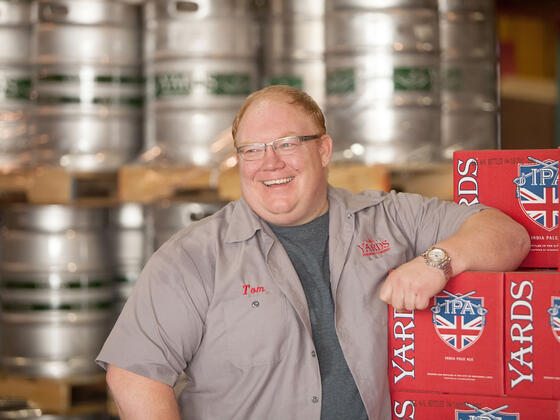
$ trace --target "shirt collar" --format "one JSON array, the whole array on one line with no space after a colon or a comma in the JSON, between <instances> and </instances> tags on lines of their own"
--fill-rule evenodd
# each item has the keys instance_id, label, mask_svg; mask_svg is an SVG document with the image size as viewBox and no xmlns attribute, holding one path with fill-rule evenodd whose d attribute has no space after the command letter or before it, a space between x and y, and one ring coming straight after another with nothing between
<instances>
[{"instance_id":1,"label":"shirt collar","mask_svg":"<svg viewBox=\"0 0 560 420\"><path fill-rule=\"evenodd\" d=\"M259 230L263 230L264 221L251 209L242 197L233 203L233 208L225 239L229 243L244 241L252 237ZM329 211L335 207L342 209L344 213L354 213L377 204L384 200L386 193L377 191L368 191L356 194L341 188L336 188L328 185Z\"/></svg>"},{"instance_id":2,"label":"shirt collar","mask_svg":"<svg viewBox=\"0 0 560 420\"><path fill-rule=\"evenodd\" d=\"M329 185L328 190L329 207L332 208L335 204L343 209L344 213L355 213L367 208L378 204L384 200L386 196L386 193L382 191L369 190L356 194L345 189L333 187Z\"/></svg>"},{"instance_id":3,"label":"shirt collar","mask_svg":"<svg viewBox=\"0 0 560 420\"><path fill-rule=\"evenodd\" d=\"M250 238L255 234L258 229L263 229L263 222L257 214L251 209L242 197L233 203L233 208L227 231L225 238L226 242L230 243L248 240Z\"/></svg>"}]
</instances>

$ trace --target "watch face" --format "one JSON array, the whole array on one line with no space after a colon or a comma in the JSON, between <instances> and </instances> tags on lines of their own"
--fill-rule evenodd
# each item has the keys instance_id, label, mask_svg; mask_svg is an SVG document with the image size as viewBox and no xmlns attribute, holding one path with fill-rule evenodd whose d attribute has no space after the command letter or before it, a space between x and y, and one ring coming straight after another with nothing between
<instances>
[{"instance_id":1,"label":"watch face","mask_svg":"<svg viewBox=\"0 0 560 420\"><path fill-rule=\"evenodd\" d=\"M428 257L432 260L439 262L444 260L446 256L443 250L439 249L435 248L437 249L433 249L429 252Z\"/></svg>"}]
</instances>

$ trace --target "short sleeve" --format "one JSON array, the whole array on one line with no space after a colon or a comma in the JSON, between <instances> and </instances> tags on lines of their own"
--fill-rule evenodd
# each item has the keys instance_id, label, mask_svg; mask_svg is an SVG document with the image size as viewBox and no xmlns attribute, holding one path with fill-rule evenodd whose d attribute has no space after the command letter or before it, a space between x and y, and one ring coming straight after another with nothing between
<instances>
[{"instance_id":1,"label":"short sleeve","mask_svg":"<svg viewBox=\"0 0 560 420\"><path fill-rule=\"evenodd\" d=\"M185 368L195 352L201 340L205 315L208 305L208 297L201 277L193 261L180 246L178 242L170 242L158 250L147 263L119 317L96 360L99 365L106 369L109 364L115 365L129 371L173 386L179 375Z\"/></svg>"},{"instance_id":2,"label":"short sleeve","mask_svg":"<svg viewBox=\"0 0 560 420\"><path fill-rule=\"evenodd\" d=\"M451 236L458 230L468 217L490 207L479 204L471 206L459 205L453 202L432 198L427 198L417 194L403 193L395 193L390 194L391 200L387 205L391 207L390 212L402 228L409 241L414 247L414 254L419 255L434 244Z\"/></svg>"}]
</instances>

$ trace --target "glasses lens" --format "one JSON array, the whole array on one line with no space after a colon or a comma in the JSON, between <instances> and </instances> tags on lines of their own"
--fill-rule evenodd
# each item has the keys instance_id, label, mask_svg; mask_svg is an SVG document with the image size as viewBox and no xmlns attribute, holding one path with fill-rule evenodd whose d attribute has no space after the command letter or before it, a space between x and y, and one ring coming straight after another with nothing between
<instances>
[{"instance_id":1,"label":"glasses lens","mask_svg":"<svg viewBox=\"0 0 560 420\"><path fill-rule=\"evenodd\" d=\"M300 141L298 137L294 136L292 137L288 137L276 140L274 144L275 151L280 154L284 155L293 153L299 145Z\"/></svg>"},{"instance_id":2,"label":"glasses lens","mask_svg":"<svg viewBox=\"0 0 560 420\"><path fill-rule=\"evenodd\" d=\"M256 144L250 145L242 146L238 149L238 153L242 159L250 161L253 160L257 160L262 158L264 154L264 145Z\"/></svg>"}]
</instances>

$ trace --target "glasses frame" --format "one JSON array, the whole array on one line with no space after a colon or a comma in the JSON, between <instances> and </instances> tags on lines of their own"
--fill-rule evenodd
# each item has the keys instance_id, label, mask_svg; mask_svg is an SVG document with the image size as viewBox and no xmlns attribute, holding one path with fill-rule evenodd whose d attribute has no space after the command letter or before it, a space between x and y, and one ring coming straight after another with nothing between
<instances>
[{"instance_id":1,"label":"glasses frame","mask_svg":"<svg viewBox=\"0 0 560 420\"><path fill-rule=\"evenodd\" d=\"M280 155L289 155L295 152L295 148L286 153L286 151L278 153L277 145L286 140L287 139L297 138L299 142L297 146L306 141L313 140L321 138L324 134L316 134L312 135L300 136L295 135L287 136L276 139L266 143L250 143L241 145L236 148L237 153L241 160L254 161L261 160L264 156L266 152L266 147L269 146L274 150L274 152ZM241 153L243 148L248 148L246 147L251 146L260 149L262 148L262 156L257 158L251 159L246 159L246 155Z\"/></svg>"}]
</instances>

